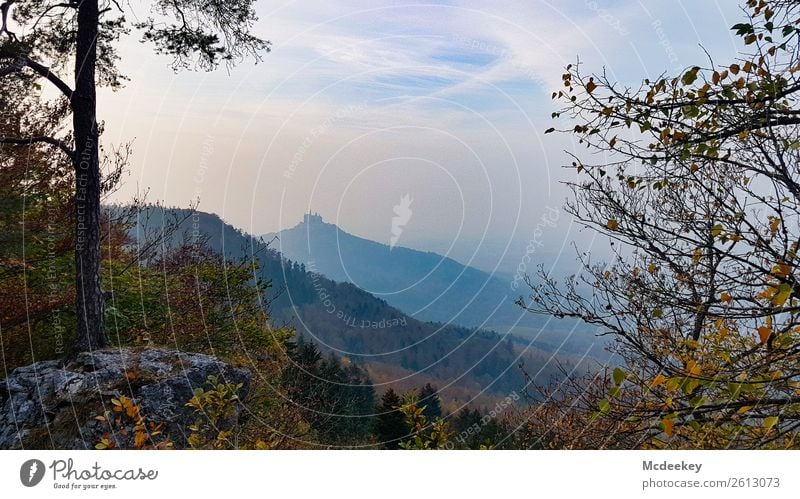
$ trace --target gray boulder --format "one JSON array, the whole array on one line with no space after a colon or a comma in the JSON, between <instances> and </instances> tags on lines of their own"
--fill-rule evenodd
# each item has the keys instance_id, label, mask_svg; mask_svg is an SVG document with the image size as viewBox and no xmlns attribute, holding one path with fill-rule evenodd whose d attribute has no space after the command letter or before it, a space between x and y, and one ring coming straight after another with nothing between
<instances>
[{"instance_id":1,"label":"gray boulder","mask_svg":"<svg viewBox=\"0 0 800 499\"><path fill-rule=\"evenodd\" d=\"M205 388L209 376L217 377L219 383L241 384L237 395L243 400L250 386L251 375L248 370L229 366L213 356L162 349L109 349L79 355L64 365L58 361L43 361L15 369L6 380L0 381L0 449L93 449L104 438L117 448L132 448L135 432L142 433L141 428L134 430L137 421L145 422L146 446L150 448L170 440L176 448L185 446L189 428L201 414L186 405L197 387ZM121 397L129 397L138 412L131 415L121 407L114 411L113 399L119 401ZM233 416L218 424L220 430L230 429L238 423L240 406L237 402Z\"/></svg>"}]
</instances>

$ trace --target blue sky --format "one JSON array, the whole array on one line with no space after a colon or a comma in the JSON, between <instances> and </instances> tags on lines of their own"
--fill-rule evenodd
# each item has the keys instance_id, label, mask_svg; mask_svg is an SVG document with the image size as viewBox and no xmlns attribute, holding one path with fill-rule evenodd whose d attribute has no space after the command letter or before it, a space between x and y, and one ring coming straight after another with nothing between
<instances>
[{"instance_id":1,"label":"blue sky","mask_svg":"<svg viewBox=\"0 0 800 499\"><path fill-rule=\"evenodd\" d=\"M504 242L515 259L546 209L561 206L567 194L559 182L565 178L563 151L576 149L566 136L542 135L555 108L548 95L559 86L563 66L581 59L587 72L606 70L613 79L629 84L707 60L700 44L720 61L729 61L740 49L728 28L739 20L740 9L734 0L702 1L623 0L422 2L349 0L333 2L259 0L257 33L273 42L273 50L258 66L246 61L229 72L173 74L166 60L133 40L126 41L122 60L131 81L121 92L102 94L103 117L107 120L106 143L135 139L131 174L117 197L121 200L147 188L151 198L182 206L199 197L201 209L214 212L249 232L262 233L296 225L305 210L318 211L350 232L379 241L389 238L393 207L405 193L412 196L414 213L399 244L440 251L451 248L462 261ZM579 236L565 215L546 243L555 252Z\"/></svg>"}]
</instances>

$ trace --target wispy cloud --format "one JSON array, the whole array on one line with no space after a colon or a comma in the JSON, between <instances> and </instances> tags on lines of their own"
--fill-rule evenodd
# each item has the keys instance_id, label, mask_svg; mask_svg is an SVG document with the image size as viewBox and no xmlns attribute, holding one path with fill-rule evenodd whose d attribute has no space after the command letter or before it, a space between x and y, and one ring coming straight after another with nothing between
<instances>
[{"instance_id":1,"label":"wispy cloud","mask_svg":"<svg viewBox=\"0 0 800 499\"><path fill-rule=\"evenodd\" d=\"M734 1L586 0L445 1L427 2L396 0L291 1L261 0L257 5L261 19L256 31L273 42L273 50L259 66L244 64L229 73L175 75L166 68L166 62L134 42L125 48L132 85L119 94L103 96L108 139L138 137L131 187L153 186L153 195L181 205L194 197L195 185L187 185L197 161L195 144L209 134L217 137L200 205L254 232L267 232L295 222L310 207L338 220L353 232L380 240L385 234L385 216L372 221L363 214L382 209L391 214L392 203L408 192L415 198L415 225L426 233L409 232L402 237L417 240L441 236L441 226L464 227L462 234L526 239L524 224L546 206L559 206L565 194L559 186L562 150L573 146L563 138L541 136L554 109L548 94L559 85L562 68L580 56L589 71L607 70L615 79L634 84L641 79L706 59L698 44L723 58L737 53L728 30L739 14ZM292 163L298 163L297 174L290 180L281 176ZM433 212L436 203L448 209Z\"/></svg>"}]
</instances>

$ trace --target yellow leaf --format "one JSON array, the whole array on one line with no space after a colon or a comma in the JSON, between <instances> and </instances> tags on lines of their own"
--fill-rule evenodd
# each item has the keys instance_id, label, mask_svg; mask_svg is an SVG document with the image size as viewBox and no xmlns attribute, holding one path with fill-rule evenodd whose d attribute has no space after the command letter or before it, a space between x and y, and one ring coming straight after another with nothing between
<instances>
[{"instance_id":1,"label":"yellow leaf","mask_svg":"<svg viewBox=\"0 0 800 499\"><path fill-rule=\"evenodd\" d=\"M659 386L667 381L667 379L664 375L660 374L658 374L653 380L650 386L654 388Z\"/></svg>"},{"instance_id":2,"label":"yellow leaf","mask_svg":"<svg viewBox=\"0 0 800 499\"><path fill-rule=\"evenodd\" d=\"M702 256L702 249L700 248L696 248L693 253L693 255L692 259L694 264L697 264L700 260Z\"/></svg>"},{"instance_id":3,"label":"yellow leaf","mask_svg":"<svg viewBox=\"0 0 800 499\"><path fill-rule=\"evenodd\" d=\"M791 296L793 291L791 285L784 283L779 286L777 291L771 300L772 305L778 307L782 307Z\"/></svg>"},{"instance_id":4,"label":"yellow leaf","mask_svg":"<svg viewBox=\"0 0 800 499\"><path fill-rule=\"evenodd\" d=\"M135 448L139 449L143 446L145 442L147 437L147 433L145 432L136 432L134 440L134 444Z\"/></svg>"},{"instance_id":5,"label":"yellow leaf","mask_svg":"<svg viewBox=\"0 0 800 499\"><path fill-rule=\"evenodd\" d=\"M676 390L680 385L681 383L681 379L679 378L672 378L667 381L666 385L665 385L668 392L672 392Z\"/></svg>"},{"instance_id":6,"label":"yellow leaf","mask_svg":"<svg viewBox=\"0 0 800 499\"><path fill-rule=\"evenodd\" d=\"M139 409L136 405L132 404L131 404L126 407L126 414L131 418L135 418L138 414Z\"/></svg>"},{"instance_id":7,"label":"yellow leaf","mask_svg":"<svg viewBox=\"0 0 800 499\"><path fill-rule=\"evenodd\" d=\"M743 406L736 412L739 414L744 414L753 408L753 406Z\"/></svg>"},{"instance_id":8,"label":"yellow leaf","mask_svg":"<svg viewBox=\"0 0 800 499\"><path fill-rule=\"evenodd\" d=\"M727 293L722 293L721 297L720 295L720 300L725 303L730 303L731 301L731 296Z\"/></svg>"},{"instance_id":9,"label":"yellow leaf","mask_svg":"<svg viewBox=\"0 0 800 499\"><path fill-rule=\"evenodd\" d=\"M666 418L662 420L661 424L667 436L671 437L673 434L674 425L673 421L670 420Z\"/></svg>"},{"instance_id":10,"label":"yellow leaf","mask_svg":"<svg viewBox=\"0 0 800 499\"><path fill-rule=\"evenodd\" d=\"M607 228L611 230L617 230L619 226L618 222L616 220L612 219L609 219L607 223Z\"/></svg>"},{"instance_id":11,"label":"yellow leaf","mask_svg":"<svg viewBox=\"0 0 800 499\"><path fill-rule=\"evenodd\" d=\"M756 295L757 298L762 299L770 299L778 292L778 288L774 286L767 286L764 290Z\"/></svg>"},{"instance_id":12,"label":"yellow leaf","mask_svg":"<svg viewBox=\"0 0 800 499\"><path fill-rule=\"evenodd\" d=\"M775 426L778 422L778 417L774 416L772 416L764 418L763 423L763 427L767 429L770 429Z\"/></svg>"},{"instance_id":13,"label":"yellow leaf","mask_svg":"<svg viewBox=\"0 0 800 499\"><path fill-rule=\"evenodd\" d=\"M758 328L758 333L762 344L767 342L772 332L771 328L766 326L762 326Z\"/></svg>"},{"instance_id":14,"label":"yellow leaf","mask_svg":"<svg viewBox=\"0 0 800 499\"><path fill-rule=\"evenodd\" d=\"M791 270L791 266L784 263L780 263L773 266L772 270L772 274L776 276L781 278L786 277L790 274Z\"/></svg>"}]
</instances>

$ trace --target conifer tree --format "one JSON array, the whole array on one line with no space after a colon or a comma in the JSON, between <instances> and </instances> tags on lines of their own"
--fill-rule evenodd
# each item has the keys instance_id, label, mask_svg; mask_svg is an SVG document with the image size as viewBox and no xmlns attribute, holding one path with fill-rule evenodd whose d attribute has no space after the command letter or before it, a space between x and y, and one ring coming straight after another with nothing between
<instances>
[{"instance_id":1,"label":"conifer tree","mask_svg":"<svg viewBox=\"0 0 800 499\"><path fill-rule=\"evenodd\" d=\"M376 408L377 418L375 429L375 433L378 440L385 448L393 450L399 449L399 445L403 438L408 437L409 431L405 422L405 418L400 409L402 402L402 398L391 388L382 396L380 405Z\"/></svg>"}]
</instances>

